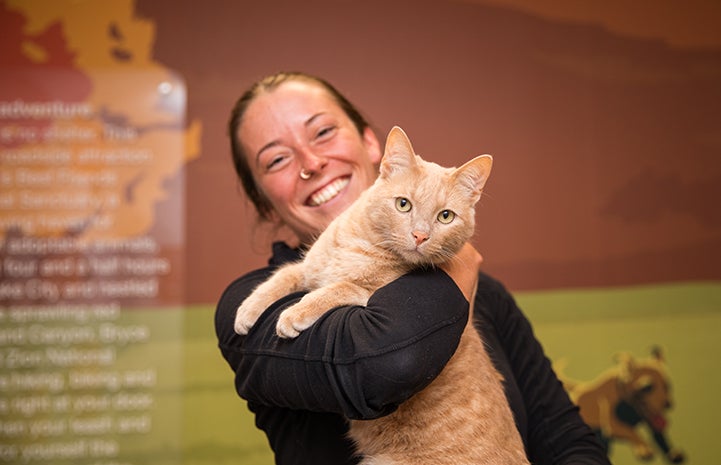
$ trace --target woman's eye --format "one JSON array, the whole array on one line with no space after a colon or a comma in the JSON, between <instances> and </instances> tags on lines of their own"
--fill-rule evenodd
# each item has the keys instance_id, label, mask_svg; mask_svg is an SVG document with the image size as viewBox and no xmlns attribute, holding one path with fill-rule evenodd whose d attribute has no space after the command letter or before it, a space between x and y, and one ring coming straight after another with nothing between
<instances>
[{"instance_id":1,"label":"woman's eye","mask_svg":"<svg viewBox=\"0 0 721 465\"><path fill-rule=\"evenodd\" d=\"M395 203L396 207L399 211L403 212L407 212L411 210L412 206L410 201L406 198L401 197L397 197Z\"/></svg>"},{"instance_id":2,"label":"woman's eye","mask_svg":"<svg viewBox=\"0 0 721 465\"><path fill-rule=\"evenodd\" d=\"M330 137L335 131L336 127L334 126L328 126L320 129L317 134L315 139L322 139Z\"/></svg>"},{"instance_id":3,"label":"woman's eye","mask_svg":"<svg viewBox=\"0 0 721 465\"><path fill-rule=\"evenodd\" d=\"M453 211L449 210L444 210L439 213L437 217L438 221L444 224L448 224L448 223L452 222L455 217L455 213Z\"/></svg>"},{"instance_id":4,"label":"woman's eye","mask_svg":"<svg viewBox=\"0 0 721 465\"><path fill-rule=\"evenodd\" d=\"M269 172L274 171L282 167L287 160L289 156L282 154L272 156L266 164L266 171Z\"/></svg>"}]
</instances>

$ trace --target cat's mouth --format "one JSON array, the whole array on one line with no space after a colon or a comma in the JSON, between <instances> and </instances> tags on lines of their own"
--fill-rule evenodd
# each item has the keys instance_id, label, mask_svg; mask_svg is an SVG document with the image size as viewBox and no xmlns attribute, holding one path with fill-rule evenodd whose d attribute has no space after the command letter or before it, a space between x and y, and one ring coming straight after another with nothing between
<instances>
[{"instance_id":1,"label":"cat's mouth","mask_svg":"<svg viewBox=\"0 0 721 465\"><path fill-rule=\"evenodd\" d=\"M310 206L319 206L333 199L347 186L350 181L350 176L342 177L335 180L325 186L312 194L308 199L306 203Z\"/></svg>"}]
</instances>

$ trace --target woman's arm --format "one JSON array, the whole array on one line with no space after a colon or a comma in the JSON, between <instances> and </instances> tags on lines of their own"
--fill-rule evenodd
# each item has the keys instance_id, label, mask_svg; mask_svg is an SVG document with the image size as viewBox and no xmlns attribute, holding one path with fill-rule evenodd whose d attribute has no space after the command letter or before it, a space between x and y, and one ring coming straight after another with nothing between
<instances>
[{"instance_id":1,"label":"woman's arm","mask_svg":"<svg viewBox=\"0 0 721 465\"><path fill-rule=\"evenodd\" d=\"M224 293L217 307L215 324L221 351L236 375L236 388L241 397L262 405L323 412L340 413L352 419L371 419L390 413L401 403L430 383L440 372L455 351L467 319L468 303L453 280L442 270L412 272L376 291L365 307L343 307L329 311L296 339L288 340L276 337L275 323L279 314L302 297L301 293L290 295L274 304L260 317L247 336L239 336L232 330L237 306L257 285L268 277L273 269L264 269L234 281Z\"/></svg>"},{"instance_id":2,"label":"woman's arm","mask_svg":"<svg viewBox=\"0 0 721 465\"><path fill-rule=\"evenodd\" d=\"M520 402L525 416L520 418L525 434L526 445L531 462L537 465L610 465L605 452L592 431L582 420L575 405L571 402L561 383L552 369L551 364L534 334L530 323L518 307L512 297L501 284L482 274L475 306L484 307L491 320L503 354L494 353L494 359L506 358L513 380L506 380L510 384L515 383L518 390L516 399L511 393L511 403ZM518 417L519 409L517 405L514 409Z\"/></svg>"}]
</instances>

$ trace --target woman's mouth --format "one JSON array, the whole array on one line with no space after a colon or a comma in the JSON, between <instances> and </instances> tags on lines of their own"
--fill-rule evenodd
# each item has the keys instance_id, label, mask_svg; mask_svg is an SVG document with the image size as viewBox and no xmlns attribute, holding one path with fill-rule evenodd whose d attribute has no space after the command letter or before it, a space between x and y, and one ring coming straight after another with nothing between
<instances>
[{"instance_id":1,"label":"woman's mouth","mask_svg":"<svg viewBox=\"0 0 721 465\"><path fill-rule=\"evenodd\" d=\"M350 180L350 177L343 177L337 179L311 195L307 202L308 206L319 206L333 199L347 186Z\"/></svg>"}]
</instances>

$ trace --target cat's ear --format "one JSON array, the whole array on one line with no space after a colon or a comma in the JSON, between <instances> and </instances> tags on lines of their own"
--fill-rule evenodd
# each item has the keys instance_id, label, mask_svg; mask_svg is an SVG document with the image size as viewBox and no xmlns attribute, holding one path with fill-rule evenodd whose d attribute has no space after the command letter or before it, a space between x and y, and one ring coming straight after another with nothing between
<instances>
[{"instance_id":1,"label":"cat's ear","mask_svg":"<svg viewBox=\"0 0 721 465\"><path fill-rule=\"evenodd\" d=\"M395 173L414 169L417 165L415 152L407 135L400 127L394 126L389 133L386 142L385 149L380 168L380 177L387 177Z\"/></svg>"},{"instance_id":2,"label":"cat's ear","mask_svg":"<svg viewBox=\"0 0 721 465\"><path fill-rule=\"evenodd\" d=\"M481 155L467 162L453 173L453 179L460 185L467 189L470 195L476 197L475 202L479 199L483 188L490 174L493 160L492 155Z\"/></svg>"}]
</instances>

